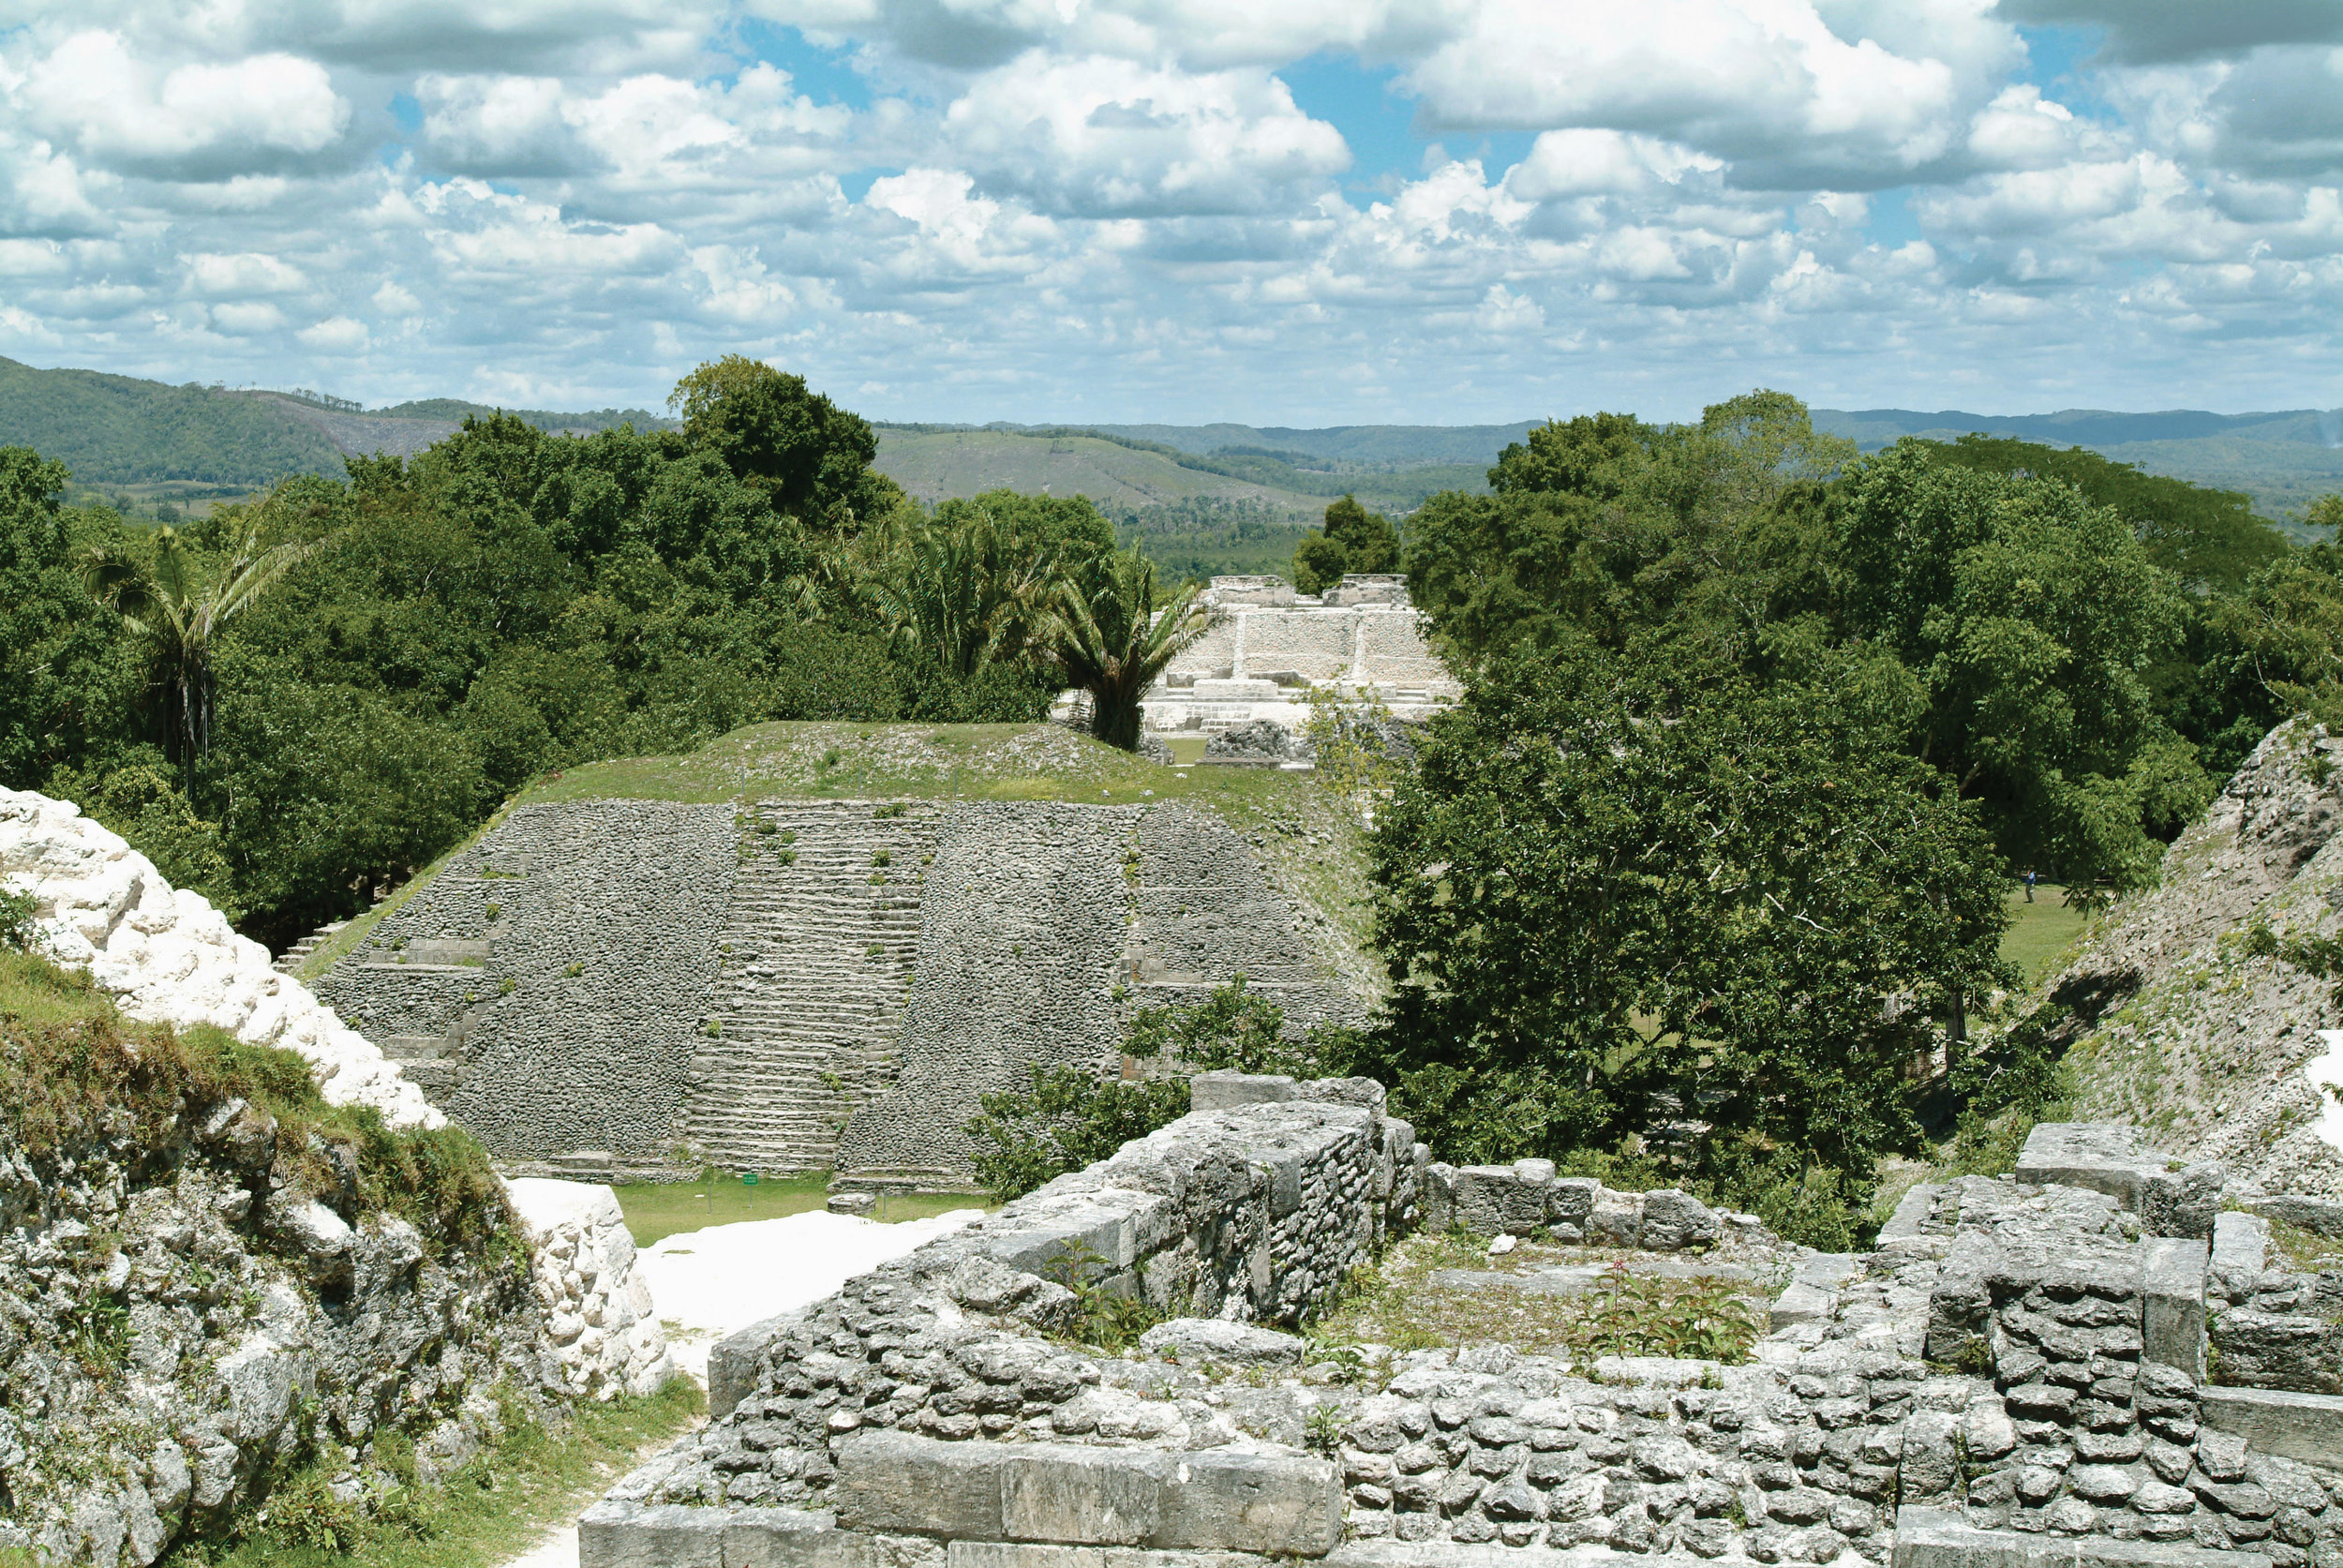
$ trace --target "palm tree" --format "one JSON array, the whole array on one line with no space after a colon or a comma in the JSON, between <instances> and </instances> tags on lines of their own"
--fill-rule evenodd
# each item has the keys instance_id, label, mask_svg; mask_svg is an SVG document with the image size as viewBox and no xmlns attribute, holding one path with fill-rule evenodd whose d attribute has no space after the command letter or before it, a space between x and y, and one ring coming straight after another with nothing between
<instances>
[{"instance_id":1,"label":"palm tree","mask_svg":"<svg viewBox=\"0 0 2343 1568\"><path fill-rule=\"evenodd\" d=\"M315 543L287 543L261 549L260 542L264 517L274 510L273 500L240 519L224 564L209 583L201 583L191 552L172 528L162 527L155 537L151 561L140 560L117 544L93 546L81 561L84 586L98 602L116 611L147 650L153 684L163 692L165 749L187 771L191 790L194 763L209 752L216 694L213 665L214 650L224 627L317 548Z\"/></svg>"},{"instance_id":2,"label":"palm tree","mask_svg":"<svg viewBox=\"0 0 2343 1568\"><path fill-rule=\"evenodd\" d=\"M881 615L897 648L919 650L956 677L967 679L996 660L1023 653L1046 619L1051 592L1058 575L1053 553L1031 549L1015 533L999 528L988 513L951 525L914 517L903 527L888 562L873 581Z\"/></svg>"},{"instance_id":3,"label":"palm tree","mask_svg":"<svg viewBox=\"0 0 2343 1568\"><path fill-rule=\"evenodd\" d=\"M1052 653L1070 684L1088 692L1092 702L1091 730L1096 738L1130 752L1139 748L1142 694L1170 663L1205 631L1206 620L1195 584L1185 585L1158 613L1155 567L1136 547L1099 560L1093 584L1070 576L1060 581L1053 601L1050 640Z\"/></svg>"}]
</instances>

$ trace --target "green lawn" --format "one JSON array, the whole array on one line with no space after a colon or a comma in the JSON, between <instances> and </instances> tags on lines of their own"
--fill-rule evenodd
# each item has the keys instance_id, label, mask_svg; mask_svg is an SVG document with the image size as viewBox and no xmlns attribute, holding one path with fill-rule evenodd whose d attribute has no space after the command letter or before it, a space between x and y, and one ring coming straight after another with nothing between
<instances>
[{"instance_id":1,"label":"green lawn","mask_svg":"<svg viewBox=\"0 0 2343 1568\"><path fill-rule=\"evenodd\" d=\"M614 1188L636 1246L646 1247L666 1235L723 1224L773 1218L822 1208L827 1199L827 1172L794 1178L762 1180L753 1187L733 1177L710 1183L627 1185ZM982 1194L947 1194L883 1195L877 1217L888 1223L931 1217L955 1209L992 1206Z\"/></svg>"},{"instance_id":2,"label":"green lawn","mask_svg":"<svg viewBox=\"0 0 2343 1568\"><path fill-rule=\"evenodd\" d=\"M2063 903L2066 889L2042 883L2037 887L2034 903L2027 903L2022 887L2007 895L2012 920L2000 944L2002 955L2019 964L2026 986L2037 984L2052 973L2059 958L2082 933L2086 922L2084 915Z\"/></svg>"}]
</instances>

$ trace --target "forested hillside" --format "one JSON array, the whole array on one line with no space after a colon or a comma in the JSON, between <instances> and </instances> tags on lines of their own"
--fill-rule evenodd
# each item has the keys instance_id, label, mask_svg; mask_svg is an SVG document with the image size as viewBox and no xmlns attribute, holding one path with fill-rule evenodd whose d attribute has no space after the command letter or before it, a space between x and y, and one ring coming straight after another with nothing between
<instances>
[{"instance_id":1,"label":"forested hillside","mask_svg":"<svg viewBox=\"0 0 2343 1568\"><path fill-rule=\"evenodd\" d=\"M339 473L343 455L323 433L288 414L274 401L192 385L179 387L87 370L42 370L0 358L0 444L27 445L67 466L81 482L134 485L172 480L252 488L293 473Z\"/></svg>"},{"instance_id":2,"label":"forested hillside","mask_svg":"<svg viewBox=\"0 0 2343 1568\"><path fill-rule=\"evenodd\" d=\"M431 399L365 412L270 393L164 383L85 370L39 369L0 357L0 444L26 445L67 465L81 485L140 486L156 495L165 484L247 492L296 473L340 476L345 457L387 450L406 456L443 438L467 417L485 417L499 411L455 399ZM673 421L637 410L573 413L533 410L511 411L511 416L542 430L597 431L630 423L644 430L670 426Z\"/></svg>"},{"instance_id":3,"label":"forested hillside","mask_svg":"<svg viewBox=\"0 0 2343 1568\"><path fill-rule=\"evenodd\" d=\"M2318 497L2343 486L2343 410L2299 410L2230 415L2185 410L2138 414L2077 409L2045 415L1991 416L1950 411L1882 410L1813 411L1816 427L1851 440L1867 452L1912 436L1948 441L1971 434L2060 447L2080 446L2151 473L2246 493L2261 511L2303 543L2314 541L2316 532L2296 520Z\"/></svg>"}]
</instances>

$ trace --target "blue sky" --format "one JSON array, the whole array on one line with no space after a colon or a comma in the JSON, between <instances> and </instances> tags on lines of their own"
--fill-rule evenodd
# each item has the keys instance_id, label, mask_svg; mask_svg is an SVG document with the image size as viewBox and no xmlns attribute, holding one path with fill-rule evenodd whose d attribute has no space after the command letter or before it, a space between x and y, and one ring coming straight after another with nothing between
<instances>
[{"instance_id":1,"label":"blue sky","mask_svg":"<svg viewBox=\"0 0 2343 1568\"><path fill-rule=\"evenodd\" d=\"M1623 407L1668 418L1762 383L1830 406L2269 408L2343 404L2343 6L2235 0L2219 7L2112 0L310 0L42 7L13 19L0 0L0 355L181 380L321 387L373 403L442 394L535 406L654 405L691 365L728 351L766 356L875 416L923 419L1470 423Z\"/></svg>"}]
</instances>

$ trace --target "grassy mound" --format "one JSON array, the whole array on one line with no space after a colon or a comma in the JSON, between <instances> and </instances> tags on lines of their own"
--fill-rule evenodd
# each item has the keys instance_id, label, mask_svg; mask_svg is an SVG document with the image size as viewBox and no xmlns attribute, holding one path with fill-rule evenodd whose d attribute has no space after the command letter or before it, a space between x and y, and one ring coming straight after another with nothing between
<instances>
[{"instance_id":1,"label":"grassy mound","mask_svg":"<svg viewBox=\"0 0 2343 1568\"><path fill-rule=\"evenodd\" d=\"M1061 725L783 722L744 726L687 754L606 760L575 767L533 783L472 836L312 953L300 973L314 980L360 943L368 931L518 806L597 799L647 799L705 804L782 799L922 799L1134 805L1178 802L1210 813L1253 843L1281 892L1339 933L1353 956L1352 969L1370 986L1380 981L1356 956L1367 950L1367 890L1362 828L1351 806L1310 773L1250 768L1172 768L1115 749Z\"/></svg>"}]
</instances>

